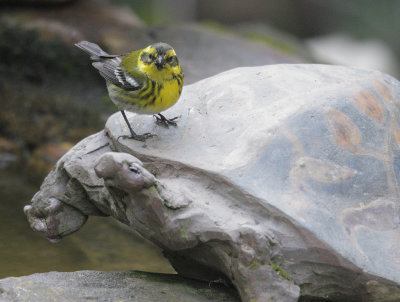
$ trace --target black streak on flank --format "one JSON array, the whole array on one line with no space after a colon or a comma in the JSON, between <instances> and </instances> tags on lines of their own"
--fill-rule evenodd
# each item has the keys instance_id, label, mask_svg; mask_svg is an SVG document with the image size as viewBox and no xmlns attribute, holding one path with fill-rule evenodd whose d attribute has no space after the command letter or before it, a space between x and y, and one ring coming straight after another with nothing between
<instances>
[{"instance_id":1,"label":"black streak on flank","mask_svg":"<svg viewBox=\"0 0 400 302\"><path fill-rule=\"evenodd\" d=\"M183 85L182 84L182 77L179 75L177 76L172 77L177 80L179 86Z\"/></svg>"},{"instance_id":2,"label":"black streak on flank","mask_svg":"<svg viewBox=\"0 0 400 302\"><path fill-rule=\"evenodd\" d=\"M153 93L154 95L155 87L156 83L155 82L151 80L150 82L149 80L150 87L148 92L140 96L140 99L145 99L149 98Z\"/></svg>"}]
</instances>

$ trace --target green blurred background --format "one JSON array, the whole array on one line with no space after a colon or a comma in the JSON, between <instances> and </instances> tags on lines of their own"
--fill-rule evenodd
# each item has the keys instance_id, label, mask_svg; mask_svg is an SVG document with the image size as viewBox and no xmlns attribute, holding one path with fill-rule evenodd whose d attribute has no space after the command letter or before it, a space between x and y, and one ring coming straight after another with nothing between
<instances>
[{"instance_id":1,"label":"green blurred background","mask_svg":"<svg viewBox=\"0 0 400 302\"><path fill-rule=\"evenodd\" d=\"M102 129L108 116L116 111L106 92L103 80L91 66L87 57L72 45L78 41L85 40L96 42L112 53L122 53L144 47L153 42L163 41L173 45L177 52L185 73L185 83L189 84L234 67L284 63L319 63L351 65L356 67L377 69L397 77L399 72L400 41L396 30L400 27L400 1L349 0L345 1L322 0L250 0L246 1L228 0L128 0L78 0L74 1L56 0L0 0L0 266L0 278L55 270L70 271L86 269L101 270L143 270L157 272L174 272L162 256L161 251L131 230L110 218L90 217L83 229L55 244L40 237L29 228L22 211L58 158L79 140Z\"/></svg>"}]
</instances>

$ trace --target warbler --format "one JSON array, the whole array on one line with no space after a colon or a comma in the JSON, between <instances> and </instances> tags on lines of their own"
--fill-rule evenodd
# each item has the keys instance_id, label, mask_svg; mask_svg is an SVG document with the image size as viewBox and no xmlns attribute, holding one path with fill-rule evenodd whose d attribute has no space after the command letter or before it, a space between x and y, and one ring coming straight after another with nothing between
<instances>
[{"instance_id":1,"label":"warbler","mask_svg":"<svg viewBox=\"0 0 400 302\"><path fill-rule=\"evenodd\" d=\"M165 126L172 125L176 126L176 118L168 119L160 113L172 106L178 101L182 91L184 77L176 54L174 50L170 45L161 42L150 45L144 49L140 49L124 55L111 55L101 49L97 44L85 41L74 44L91 56L92 64L106 81L108 92L111 99L121 112L126 123L130 131L131 138L142 141L154 135L147 133L140 135L134 132L128 120L124 111L125 110L141 114L156 114L156 121Z\"/></svg>"}]
</instances>

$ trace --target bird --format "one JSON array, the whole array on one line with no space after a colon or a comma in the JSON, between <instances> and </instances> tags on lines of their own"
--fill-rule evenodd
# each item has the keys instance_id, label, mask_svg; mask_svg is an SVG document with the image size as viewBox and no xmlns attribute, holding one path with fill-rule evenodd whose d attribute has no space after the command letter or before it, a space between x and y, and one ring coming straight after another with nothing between
<instances>
[{"instance_id":1,"label":"bird","mask_svg":"<svg viewBox=\"0 0 400 302\"><path fill-rule=\"evenodd\" d=\"M125 110L139 114L153 114L156 118L156 122L166 127L171 125L176 126L176 117L169 119L160 113L174 105L178 100L182 92L184 75L175 51L169 44L161 42L152 44L142 49L136 50L126 54L120 55L113 55L106 52L98 45L94 43L86 41L81 41L74 45L90 55L93 67L97 69L101 76L105 79L108 92L110 98L120 111L130 131L130 138L144 142L148 138L154 136L152 133L138 134L133 130L125 114Z\"/></svg>"}]
</instances>

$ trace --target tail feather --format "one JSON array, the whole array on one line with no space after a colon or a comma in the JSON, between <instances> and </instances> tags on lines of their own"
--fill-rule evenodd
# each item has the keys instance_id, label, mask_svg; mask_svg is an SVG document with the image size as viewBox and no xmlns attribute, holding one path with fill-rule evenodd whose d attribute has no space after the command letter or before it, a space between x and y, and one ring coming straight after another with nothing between
<instances>
[{"instance_id":1,"label":"tail feather","mask_svg":"<svg viewBox=\"0 0 400 302\"><path fill-rule=\"evenodd\" d=\"M110 58L115 57L115 55L111 55L104 51L96 44L91 42L86 41L82 41L80 42L75 44L75 46L76 46L85 52L90 55L92 60L98 60L101 58Z\"/></svg>"}]
</instances>

